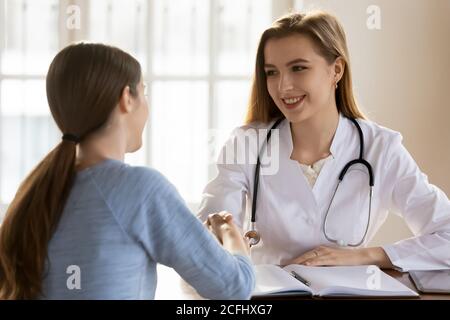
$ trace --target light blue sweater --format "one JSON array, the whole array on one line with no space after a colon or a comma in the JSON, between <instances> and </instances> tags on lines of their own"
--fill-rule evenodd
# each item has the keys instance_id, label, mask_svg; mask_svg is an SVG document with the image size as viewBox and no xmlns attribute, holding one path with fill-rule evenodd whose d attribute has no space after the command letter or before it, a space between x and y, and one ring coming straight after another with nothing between
<instances>
[{"instance_id":1,"label":"light blue sweater","mask_svg":"<svg viewBox=\"0 0 450 320\"><path fill-rule=\"evenodd\" d=\"M255 281L252 265L248 258L226 252L188 209L174 187L157 171L143 167L133 167L116 160L107 160L78 173L57 229L49 243L48 252L49 261L43 281L43 298L52 299L153 299L157 282L156 271L156 264L160 263L173 268L204 297L215 299L245 299L250 297Z\"/></svg>"}]
</instances>

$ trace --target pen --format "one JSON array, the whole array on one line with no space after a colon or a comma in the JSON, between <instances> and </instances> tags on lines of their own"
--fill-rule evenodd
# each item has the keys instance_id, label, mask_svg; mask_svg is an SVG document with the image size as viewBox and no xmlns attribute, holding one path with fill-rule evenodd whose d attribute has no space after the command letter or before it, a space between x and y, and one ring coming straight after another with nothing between
<instances>
[{"instance_id":1,"label":"pen","mask_svg":"<svg viewBox=\"0 0 450 320\"><path fill-rule=\"evenodd\" d=\"M311 284L310 282L302 277L297 273L294 271L292 271L290 272L292 276L307 286L310 286Z\"/></svg>"}]
</instances>

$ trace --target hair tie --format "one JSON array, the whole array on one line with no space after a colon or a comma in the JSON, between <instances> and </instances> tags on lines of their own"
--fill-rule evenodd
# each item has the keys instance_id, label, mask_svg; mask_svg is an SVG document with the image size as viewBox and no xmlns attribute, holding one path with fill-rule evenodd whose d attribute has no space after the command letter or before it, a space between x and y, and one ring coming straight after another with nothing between
<instances>
[{"instance_id":1,"label":"hair tie","mask_svg":"<svg viewBox=\"0 0 450 320\"><path fill-rule=\"evenodd\" d=\"M74 142L76 144L78 144L81 140L81 139L74 135L70 134L63 134L62 139L63 140Z\"/></svg>"}]
</instances>

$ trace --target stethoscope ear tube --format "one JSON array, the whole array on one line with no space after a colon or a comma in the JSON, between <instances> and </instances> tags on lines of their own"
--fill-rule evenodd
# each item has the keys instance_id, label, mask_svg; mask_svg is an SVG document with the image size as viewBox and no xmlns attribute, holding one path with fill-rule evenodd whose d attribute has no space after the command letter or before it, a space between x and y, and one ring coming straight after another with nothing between
<instances>
[{"instance_id":1,"label":"stethoscope ear tube","mask_svg":"<svg viewBox=\"0 0 450 320\"><path fill-rule=\"evenodd\" d=\"M347 163L341 171L338 178L338 183L332 197L329 205L325 214L322 230L325 237L328 241L336 243L340 246L344 246L357 247L363 243L365 238L367 234L370 223L371 213L372 198L374 182L374 177L372 167L369 162L363 159L364 151L364 138L362 130L356 119L349 118L354 124L358 131L360 143L360 147L359 158L351 161ZM351 244L347 243L341 239L333 239L328 236L326 230L326 224L328 215L330 208L340 184L344 178L348 170L351 166L356 164L360 164L364 165L367 169L369 176L369 202L368 217L365 231L363 236L359 242Z\"/></svg>"},{"instance_id":2,"label":"stethoscope ear tube","mask_svg":"<svg viewBox=\"0 0 450 320\"><path fill-rule=\"evenodd\" d=\"M341 171L338 178L338 183L332 197L329 205L325 214L322 230L327 240L338 244L342 246L350 246L355 247L362 244L367 234L370 222L372 197L372 189L374 185L374 177L372 168L369 162L368 162L363 158L364 150L364 138L362 130L356 119L348 118L354 124L358 131L360 143L359 156L358 158L347 163ZM326 230L326 224L328 215L330 208L339 186L348 170L351 166L357 164L362 164L367 168L369 176L369 184L370 188L369 197L369 205L368 220L365 232L361 240L355 244L349 244L342 240L338 240L328 237ZM255 223L256 221L256 208L259 182L260 168L260 156L264 148L266 147L271 135L272 130L276 128L285 118L279 118L273 125L268 133L264 144L259 151L255 169L252 204L251 215L251 223L250 230L246 232L245 237L247 238L250 247L260 242L260 235L256 229Z\"/></svg>"},{"instance_id":3,"label":"stethoscope ear tube","mask_svg":"<svg viewBox=\"0 0 450 320\"><path fill-rule=\"evenodd\" d=\"M370 164L364 159L356 159L347 163L342 170L339 176L339 181L342 181L346 173L351 166L359 163L363 165L367 168L369 176L369 184L372 188L374 185L374 178L372 168Z\"/></svg>"},{"instance_id":4,"label":"stethoscope ear tube","mask_svg":"<svg viewBox=\"0 0 450 320\"><path fill-rule=\"evenodd\" d=\"M253 190L252 209L251 218L251 222L254 228L254 224L256 221L256 211L257 199L259 182L260 164L260 156L263 150L267 145L268 141L270 140L271 134L273 129L277 128L280 123L285 119L283 118L279 118L273 125L269 131L266 137L264 145L261 148L258 154L257 161L255 169L254 182ZM252 229L255 230L257 229Z\"/></svg>"},{"instance_id":5,"label":"stethoscope ear tube","mask_svg":"<svg viewBox=\"0 0 450 320\"><path fill-rule=\"evenodd\" d=\"M260 167L260 155L270 139L273 128L274 130L285 118L281 118L275 121L275 122L269 131L266 137L264 145L261 148L258 154L257 161L255 169L252 204L251 223L250 230L246 232L245 236L248 240L249 247L256 245L260 242L260 235L256 228L255 224L256 220L256 210L258 190L259 183Z\"/></svg>"}]
</instances>

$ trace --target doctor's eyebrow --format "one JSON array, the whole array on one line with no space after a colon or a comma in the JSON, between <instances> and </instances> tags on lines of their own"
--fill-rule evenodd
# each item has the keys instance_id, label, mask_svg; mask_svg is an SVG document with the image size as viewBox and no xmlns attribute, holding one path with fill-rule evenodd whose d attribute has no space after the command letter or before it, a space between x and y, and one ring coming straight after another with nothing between
<instances>
[{"instance_id":1,"label":"doctor's eyebrow","mask_svg":"<svg viewBox=\"0 0 450 320\"><path fill-rule=\"evenodd\" d=\"M287 66L289 66L293 64L300 63L309 63L310 61L305 59L299 58L297 59L295 59L285 64ZM264 67L271 67L275 68L275 65L271 64L265 64Z\"/></svg>"}]
</instances>

